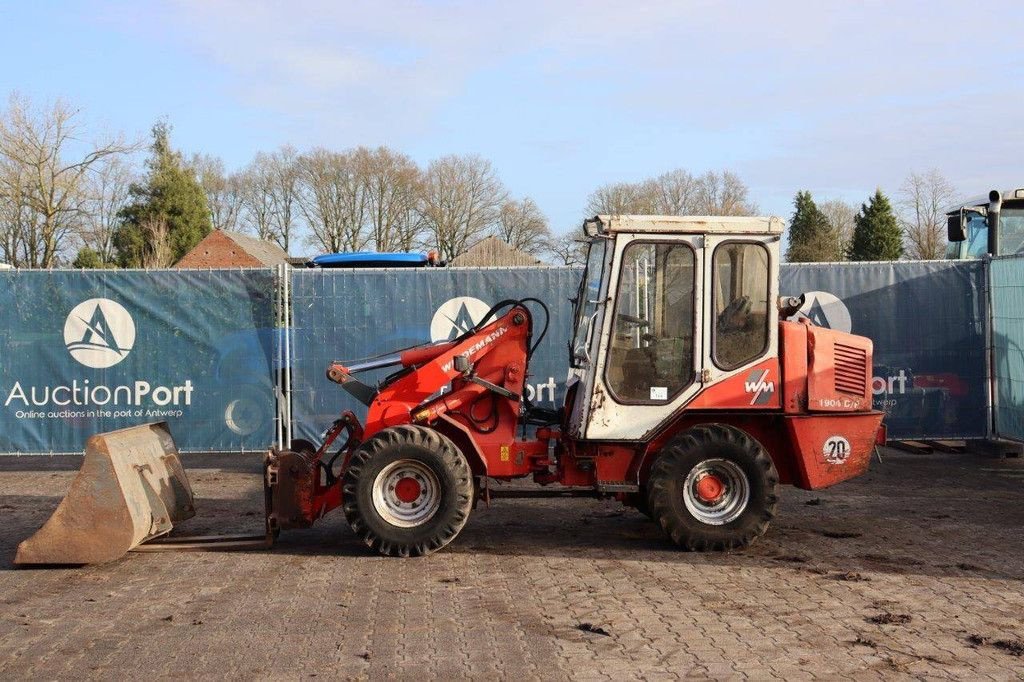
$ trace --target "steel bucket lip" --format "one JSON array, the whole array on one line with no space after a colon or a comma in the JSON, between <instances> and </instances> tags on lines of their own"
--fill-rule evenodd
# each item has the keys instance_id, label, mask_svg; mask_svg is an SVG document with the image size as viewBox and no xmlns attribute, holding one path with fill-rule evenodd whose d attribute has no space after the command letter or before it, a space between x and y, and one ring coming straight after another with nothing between
<instances>
[{"instance_id":1,"label":"steel bucket lip","mask_svg":"<svg viewBox=\"0 0 1024 682\"><path fill-rule=\"evenodd\" d=\"M116 560L142 543L170 532L174 524L195 515L194 497L168 424L163 420L95 434L87 439L82 463L67 492L48 519L33 535L19 543L14 561L15 565L82 565Z\"/></svg>"}]
</instances>

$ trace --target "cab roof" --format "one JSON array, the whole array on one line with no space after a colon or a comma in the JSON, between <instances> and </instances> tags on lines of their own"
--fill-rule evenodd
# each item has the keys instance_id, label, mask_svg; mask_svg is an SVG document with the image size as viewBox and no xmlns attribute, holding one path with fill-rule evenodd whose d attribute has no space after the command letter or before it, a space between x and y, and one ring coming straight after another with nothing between
<instances>
[{"instance_id":1,"label":"cab roof","mask_svg":"<svg viewBox=\"0 0 1024 682\"><path fill-rule=\"evenodd\" d=\"M948 214L959 212L961 208L970 207L987 207L989 203L989 196L986 192L985 194L971 197L949 207L946 212ZM1001 197L1003 202L1024 199L1024 188L1009 188L1001 191Z\"/></svg>"},{"instance_id":2,"label":"cab roof","mask_svg":"<svg viewBox=\"0 0 1024 682\"><path fill-rule=\"evenodd\" d=\"M780 234L784 231L782 218L775 217L689 216L610 215L600 215L584 221L584 232L593 230L597 233L616 233L620 232L639 233L714 234Z\"/></svg>"}]
</instances>

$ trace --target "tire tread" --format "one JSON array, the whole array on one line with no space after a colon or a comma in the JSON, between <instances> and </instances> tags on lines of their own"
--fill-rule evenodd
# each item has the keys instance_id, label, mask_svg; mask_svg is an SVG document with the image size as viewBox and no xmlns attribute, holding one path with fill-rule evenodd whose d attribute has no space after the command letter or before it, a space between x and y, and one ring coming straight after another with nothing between
<instances>
[{"instance_id":1,"label":"tire tread","mask_svg":"<svg viewBox=\"0 0 1024 682\"><path fill-rule=\"evenodd\" d=\"M399 425L382 430L360 445L354 453L342 479L343 511L352 530L366 545L384 555L398 557L423 556L443 548L455 538L467 522L472 505L474 492L473 475L464 456L449 438L430 428L411 425ZM442 466L450 472L455 482L455 488L452 492L456 501L451 512L441 525L433 529L424 537L402 539L387 536L386 531L375 530L365 517L368 510L362 509L359 503L359 493L362 486L372 485L372 481L363 481L363 475L369 464L378 458L389 457L404 447L416 447L431 451L440 457Z\"/></svg>"},{"instance_id":2,"label":"tire tread","mask_svg":"<svg viewBox=\"0 0 1024 682\"><path fill-rule=\"evenodd\" d=\"M680 434L663 447L652 464L646 486L648 495L647 503L652 517L676 545L688 551L726 551L744 548L766 532L777 509L779 477L773 462L761 444L743 431L728 425L715 423L695 426ZM723 526L710 526L694 529L687 519L681 518L677 510L681 504L673 504L681 465L697 453L723 449L745 452L760 475L761 481L749 480L751 487L759 486L762 503L758 509L748 508L739 519Z\"/></svg>"}]
</instances>

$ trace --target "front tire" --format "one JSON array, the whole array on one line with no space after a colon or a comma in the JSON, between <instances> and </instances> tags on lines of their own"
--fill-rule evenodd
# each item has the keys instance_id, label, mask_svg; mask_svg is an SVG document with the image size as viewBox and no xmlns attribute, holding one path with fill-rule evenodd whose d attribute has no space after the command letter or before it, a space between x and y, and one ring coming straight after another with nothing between
<instances>
[{"instance_id":1,"label":"front tire","mask_svg":"<svg viewBox=\"0 0 1024 682\"><path fill-rule=\"evenodd\" d=\"M693 427L676 437L659 452L651 468L647 484L648 504L652 517L677 545L689 551L718 551L745 548L766 532L777 506L779 477L771 459L759 443L741 430L721 423Z\"/></svg>"},{"instance_id":2,"label":"front tire","mask_svg":"<svg viewBox=\"0 0 1024 682\"><path fill-rule=\"evenodd\" d=\"M385 555L403 557L427 555L444 547L456 537L468 520L474 493L472 473L465 458L451 440L434 430L419 426L403 425L384 429L359 446L344 474L342 483L344 512L353 531L370 547Z\"/></svg>"}]
</instances>

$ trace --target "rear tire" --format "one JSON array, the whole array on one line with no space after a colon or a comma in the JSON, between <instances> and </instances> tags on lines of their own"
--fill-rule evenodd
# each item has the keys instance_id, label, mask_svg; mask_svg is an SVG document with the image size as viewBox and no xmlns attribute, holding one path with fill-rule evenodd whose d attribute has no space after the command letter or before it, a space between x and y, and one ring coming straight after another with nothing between
<instances>
[{"instance_id":1,"label":"rear tire","mask_svg":"<svg viewBox=\"0 0 1024 682\"><path fill-rule=\"evenodd\" d=\"M405 557L426 555L444 547L456 537L468 520L474 493L472 473L465 458L451 440L434 430L418 426L402 425L382 430L357 448L344 475L342 483L344 513L353 531L368 546L387 556Z\"/></svg>"},{"instance_id":2,"label":"rear tire","mask_svg":"<svg viewBox=\"0 0 1024 682\"><path fill-rule=\"evenodd\" d=\"M648 504L652 517L678 546L689 551L718 551L745 548L766 532L777 506L779 477L771 459L759 443L741 430L721 423L693 427L676 437L660 451L651 467L647 484Z\"/></svg>"}]
</instances>

